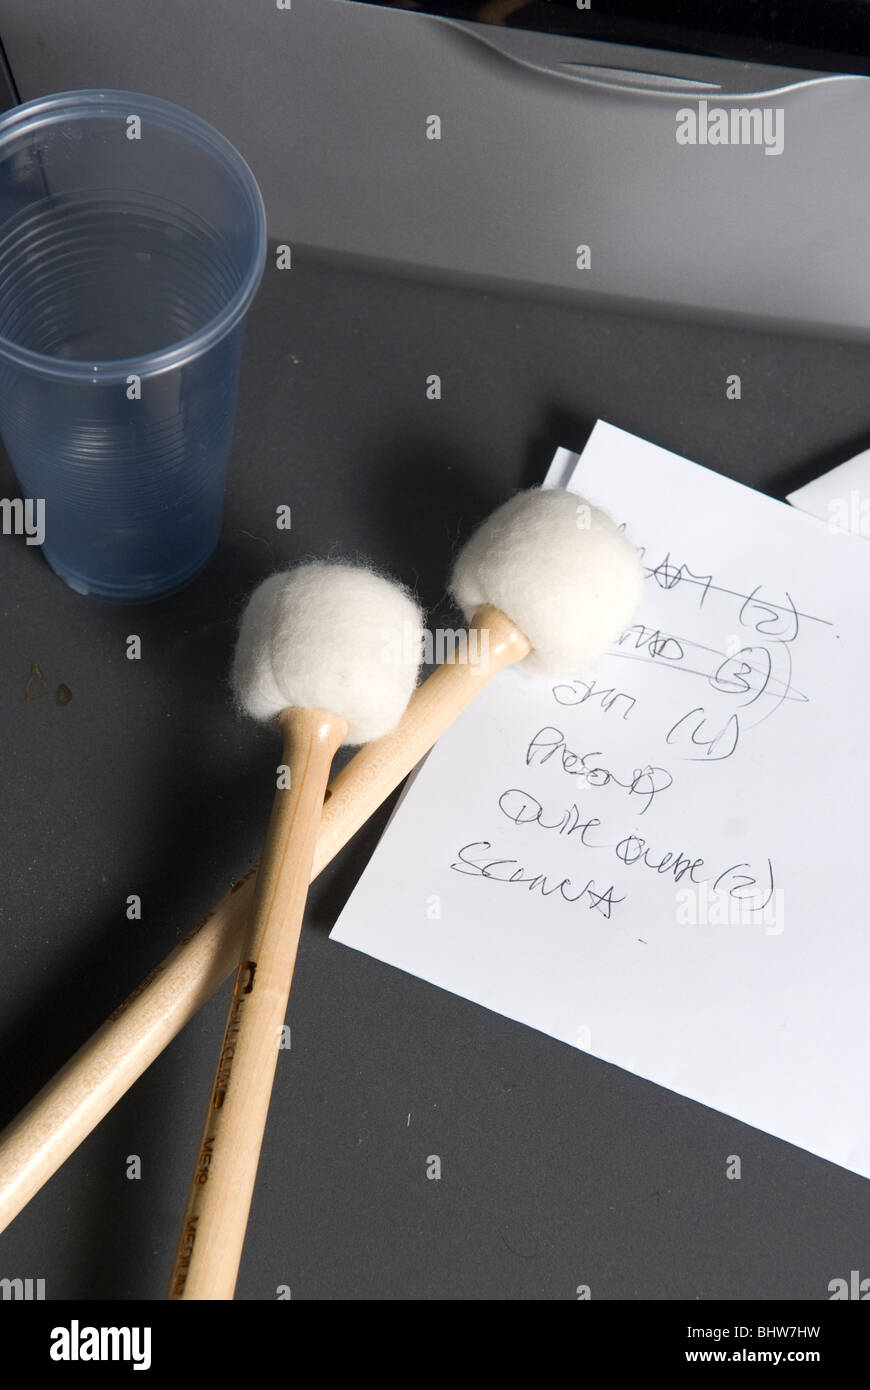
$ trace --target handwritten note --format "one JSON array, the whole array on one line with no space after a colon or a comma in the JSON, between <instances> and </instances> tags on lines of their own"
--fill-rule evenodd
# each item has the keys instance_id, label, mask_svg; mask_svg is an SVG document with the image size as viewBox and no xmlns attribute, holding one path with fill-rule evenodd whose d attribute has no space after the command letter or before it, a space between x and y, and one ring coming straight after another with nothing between
<instances>
[{"instance_id":1,"label":"handwritten note","mask_svg":"<svg viewBox=\"0 0 870 1390\"><path fill-rule=\"evenodd\" d=\"M572 672L550 682L511 670L496 677L438 744L417 773L332 934L338 940L846 1167L870 1177L870 1117L868 1113L870 929L867 888L867 797L870 780L868 613L870 558L863 541L601 422L580 458L560 449L547 481L583 494L615 516L642 555L647 580L641 613L595 670Z\"/></svg>"}]
</instances>

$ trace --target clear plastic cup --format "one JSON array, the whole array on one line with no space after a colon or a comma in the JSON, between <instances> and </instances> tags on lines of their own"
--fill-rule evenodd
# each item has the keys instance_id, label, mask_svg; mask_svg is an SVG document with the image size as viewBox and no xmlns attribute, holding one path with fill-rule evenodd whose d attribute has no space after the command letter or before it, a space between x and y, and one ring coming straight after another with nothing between
<instances>
[{"instance_id":1,"label":"clear plastic cup","mask_svg":"<svg viewBox=\"0 0 870 1390\"><path fill-rule=\"evenodd\" d=\"M254 175L236 149L203 119L154 96L120 91L83 90L56 94L25 103L0 117L0 431L25 499L44 507L44 556L58 575L77 591L119 601L139 602L162 597L186 584L204 566L218 541L246 312L261 281L266 251L265 213Z\"/></svg>"}]
</instances>

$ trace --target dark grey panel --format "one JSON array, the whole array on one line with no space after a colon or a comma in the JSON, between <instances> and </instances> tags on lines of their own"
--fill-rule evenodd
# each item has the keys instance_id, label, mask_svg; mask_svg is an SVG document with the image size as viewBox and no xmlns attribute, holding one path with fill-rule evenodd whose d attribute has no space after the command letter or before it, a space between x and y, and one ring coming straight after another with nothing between
<instances>
[{"instance_id":1,"label":"dark grey panel","mask_svg":"<svg viewBox=\"0 0 870 1390\"><path fill-rule=\"evenodd\" d=\"M258 853L268 814L276 748L269 734L234 718L225 682L236 614L250 587L274 566L335 552L366 556L414 585L445 622L444 581L456 539L512 489L539 481L557 443L580 449L597 416L777 495L870 443L866 390L870 348L611 315L575 306L352 272L300 258L290 274L269 269L249 323L224 539L210 569L183 594L149 609L115 609L76 597L20 539L0 538L0 711L3 757L0 881L0 1124L9 1119ZM272 1299L282 1283L299 1299L571 1299L582 1282L600 1299L827 1298L829 1280L865 1267L870 1185L856 1176L328 941L327 935L387 817L383 810L315 885L289 1011L293 1045L281 1061L239 1288L241 1299ZM226 1005L225 993L204 1010L0 1239L0 1277L45 1277L47 1297L160 1298L164 1292ZM124 660L125 635L143 636L142 662ZM274 529L275 506L293 505L293 531ZM742 374L742 401L725 400L725 376ZM125 898L142 894L143 921L126 921ZM442 374L443 400L426 400L425 377ZM742 1181L725 1180L726 1155L743 1157ZM426 1181L426 1157L442 1156L443 1180ZM141 1181L125 1178L129 1154L143 1160ZM15 489L0 459L0 496ZM67 705L54 700L60 682L73 692ZM29 685L33 662L47 686Z\"/></svg>"},{"instance_id":2,"label":"dark grey panel","mask_svg":"<svg viewBox=\"0 0 870 1390\"><path fill-rule=\"evenodd\" d=\"M510 31L340 0L294 0L291 10L233 0L148 0L78 0L5 0L4 35L23 98L71 87L108 86L147 91L178 101L210 119L244 151L262 184L273 235L304 246L487 281L525 283L589 300L618 301L723 317L731 315L868 336L870 329L870 259L866 255L870 186L866 174L870 78L768 68ZM769 156L762 143L682 146L676 142L678 112L705 99L714 110L782 113L782 151ZM427 139L427 117L441 118L441 140ZM591 247L591 267L577 270L579 245Z\"/></svg>"}]
</instances>

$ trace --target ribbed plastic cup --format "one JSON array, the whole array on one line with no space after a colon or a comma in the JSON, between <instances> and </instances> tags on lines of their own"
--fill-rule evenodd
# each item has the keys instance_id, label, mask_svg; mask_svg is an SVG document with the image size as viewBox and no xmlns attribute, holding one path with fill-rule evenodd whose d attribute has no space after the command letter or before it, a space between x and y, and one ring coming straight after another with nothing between
<instances>
[{"instance_id":1,"label":"ribbed plastic cup","mask_svg":"<svg viewBox=\"0 0 870 1390\"><path fill-rule=\"evenodd\" d=\"M255 177L237 150L205 121L175 104L136 92L86 90L60 93L25 103L0 117L0 431L24 497L44 506L44 556L58 575L77 591L117 601L138 602L159 598L182 587L204 566L219 540L245 318L262 276L266 249L265 212Z\"/></svg>"}]
</instances>

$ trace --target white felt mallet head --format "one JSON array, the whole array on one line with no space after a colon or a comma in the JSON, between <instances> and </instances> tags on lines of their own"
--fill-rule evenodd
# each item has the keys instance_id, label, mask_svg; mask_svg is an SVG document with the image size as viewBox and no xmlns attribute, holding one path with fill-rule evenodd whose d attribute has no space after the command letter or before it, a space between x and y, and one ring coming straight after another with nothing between
<instances>
[{"instance_id":1,"label":"white felt mallet head","mask_svg":"<svg viewBox=\"0 0 870 1390\"><path fill-rule=\"evenodd\" d=\"M396 727L417 683L422 653L423 619L420 607L405 589L368 569L344 564L315 562L269 577L251 595L241 621L230 682L240 708L257 720L271 722L287 707L324 709L344 719L348 726L346 742L359 745L380 737Z\"/></svg>"},{"instance_id":2,"label":"white felt mallet head","mask_svg":"<svg viewBox=\"0 0 870 1390\"><path fill-rule=\"evenodd\" d=\"M633 620L640 603L644 577L639 555L623 533L605 513L565 489L537 488L514 495L480 525L456 558L449 589L469 622L485 604L503 612L527 638L532 647L522 666L545 675L575 675L594 665Z\"/></svg>"}]
</instances>

